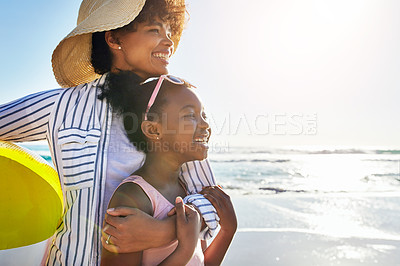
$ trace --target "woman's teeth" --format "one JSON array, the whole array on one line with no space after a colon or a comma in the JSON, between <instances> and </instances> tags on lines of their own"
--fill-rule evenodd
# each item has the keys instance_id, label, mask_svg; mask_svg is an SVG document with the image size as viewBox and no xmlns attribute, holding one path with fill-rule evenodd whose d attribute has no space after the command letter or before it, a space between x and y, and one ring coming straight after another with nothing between
<instances>
[{"instance_id":1,"label":"woman's teeth","mask_svg":"<svg viewBox=\"0 0 400 266\"><path fill-rule=\"evenodd\" d=\"M168 54L162 53L154 53L153 55L154 57L163 59L167 61L168 61L169 57Z\"/></svg>"}]
</instances>

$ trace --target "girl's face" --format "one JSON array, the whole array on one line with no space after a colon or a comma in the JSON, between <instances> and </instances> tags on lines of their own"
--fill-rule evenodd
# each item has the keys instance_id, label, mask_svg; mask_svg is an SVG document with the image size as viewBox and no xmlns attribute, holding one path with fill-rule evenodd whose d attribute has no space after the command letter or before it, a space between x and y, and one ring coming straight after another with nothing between
<instances>
[{"instance_id":1,"label":"girl's face","mask_svg":"<svg viewBox=\"0 0 400 266\"><path fill-rule=\"evenodd\" d=\"M210 135L210 128L205 116L204 108L196 94L191 90L185 87L180 87L176 89L169 90L166 96L167 103L163 106L162 129L162 145L177 154L181 159L184 162L195 160L202 160L207 157L208 149L208 142Z\"/></svg>"},{"instance_id":2,"label":"girl's face","mask_svg":"<svg viewBox=\"0 0 400 266\"><path fill-rule=\"evenodd\" d=\"M171 33L169 29L169 26L158 18L153 19L155 20L136 24L136 31L130 32L117 31L114 33L114 37L121 48L114 51L113 69L128 70L132 71L144 79L168 73L167 67L169 63L169 59L173 53L174 45L171 39Z\"/></svg>"}]
</instances>

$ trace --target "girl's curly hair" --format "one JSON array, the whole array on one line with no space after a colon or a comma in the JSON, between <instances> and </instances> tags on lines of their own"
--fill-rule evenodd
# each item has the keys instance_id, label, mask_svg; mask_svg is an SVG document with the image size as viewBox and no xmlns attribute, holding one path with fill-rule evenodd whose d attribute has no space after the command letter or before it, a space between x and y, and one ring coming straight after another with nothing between
<instances>
[{"instance_id":1,"label":"girl's curly hair","mask_svg":"<svg viewBox=\"0 0 400 266\"><path fill-rule=\"evenodd\" d=\"M187 12L184 0L146 0L145 4L142 10L136 18L132 22L125 26L112 31L124 31L131 32L137 30L137 23L149 21L157 17L170 25L172 36L181 36L186 20L186 16ZM105 40L105 32L96 32L92 34L92 41L91 62L95 72L96 73L101 75L110 71L112 64L112 55L108 46Z\"/></svg>"},{"instance_id":2,"label":"girl's curly hair","mask_svg":"<svg viewBox=\"0 0 400 266\"><path fill-rule=\"evenodd\" d=\"M141 84L142 80L138 75L130 71L121 71L117 73L110 72L106 78L105 86L100 87L101 93L98 99L107 99L112 108L113 112L117 113L118 115L122 116L125 130L130 141L139 150L147 153L149 149L149 145L147 139L141 130L141 126L147 106L152 93L157 83L158 79L157 79ZM161 89L149 111L148 120L151 121L161 120L164 105L167 101L165 96L165 92L174 87L186 85L179 85L168 82L164 82Z\"/></svg>"}]
</instances>

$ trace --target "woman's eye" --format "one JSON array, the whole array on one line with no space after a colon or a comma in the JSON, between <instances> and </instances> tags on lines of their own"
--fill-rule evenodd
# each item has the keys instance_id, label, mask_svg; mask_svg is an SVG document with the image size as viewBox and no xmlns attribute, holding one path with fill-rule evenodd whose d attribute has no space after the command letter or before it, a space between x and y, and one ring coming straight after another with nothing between
<instances>
[{"instance_id":1,"label":"woman's eye","mask_svg":"<svg viewBox=\"0 0 400 266\"><path fill-rule=\"evenodd\" d=\"M159 33L160 30L158 28L154 28L149 30L150 32Z\"/></svg>"}]
</instances>

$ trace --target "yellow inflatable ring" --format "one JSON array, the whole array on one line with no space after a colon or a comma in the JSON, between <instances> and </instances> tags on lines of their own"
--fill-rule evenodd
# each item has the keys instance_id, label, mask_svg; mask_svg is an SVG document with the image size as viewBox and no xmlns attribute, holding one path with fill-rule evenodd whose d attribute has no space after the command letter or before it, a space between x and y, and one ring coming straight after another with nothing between
<instances>
[{"instance_id":1,"label":"yellow inflatable ring","mask_svg":"<svg viewBox=\"0 0 400 266\"><path fill-rule=\"evenodd\" d=\"M0 251L10 249L32 245L36 243L44 241L52 237L58 226L60 225L63 211L63 201L62 192L57 172L42 158L38 155L28 150L14 144L8 142L0 141L0 236Z\"/></svg>"}]
</instances>

